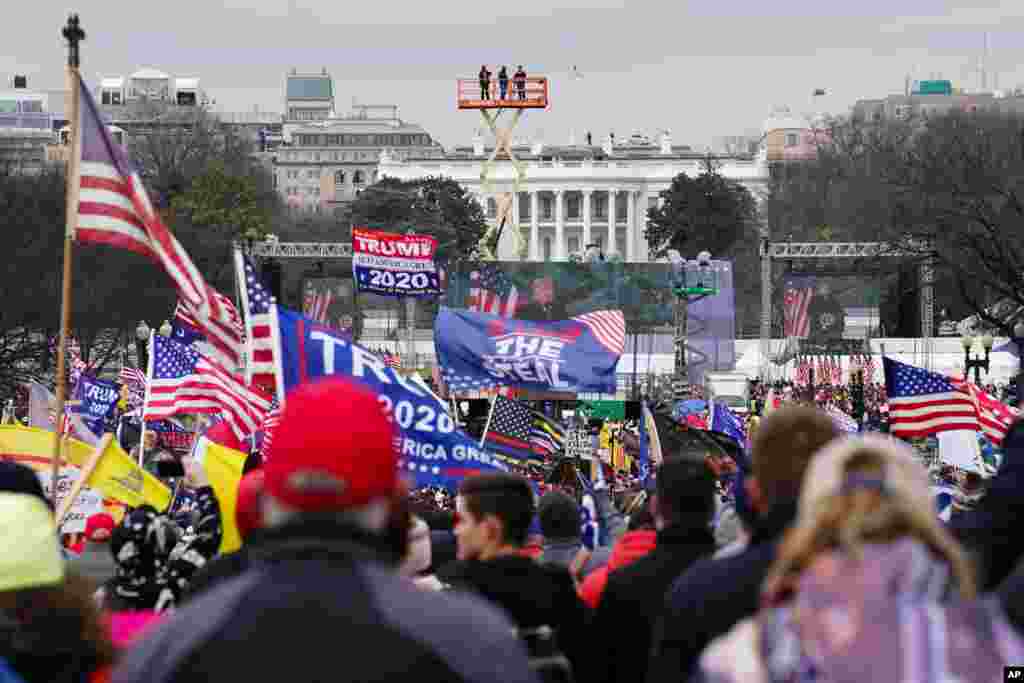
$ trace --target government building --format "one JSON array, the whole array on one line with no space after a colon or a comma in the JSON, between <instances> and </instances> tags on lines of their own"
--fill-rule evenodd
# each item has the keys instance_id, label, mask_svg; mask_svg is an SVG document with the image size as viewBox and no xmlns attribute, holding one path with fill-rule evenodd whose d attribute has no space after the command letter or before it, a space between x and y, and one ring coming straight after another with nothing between
<instances>
[{"instance_id":1,"label":"government building","mask_svg":"<svg viewBox=\"0 0 1024 683\"><path fill-rule=\"evenodd\" d=\"M647 221L647 209L658 205L659 193L670 188L673 178L683 172L695 177L703 171L706 155L674 144L666 131L655 142L639 134L618 143L609 138L601 146L585 145L547 146L539 143L512 145L515 158L525 166L525 176L512 207L513 218L527 244L527 258L532 261L564 260L584 253L588 245L595 245L607 257L616 256L628 262L646 262L651 258L644 235ZM507 156L487 164L493 150L478 136L471 146L457 147L438 157L426 158L412 154L397 155L384 150L379 161L379 175L406 181L431 176L451 177L477 197L490 219L495 219L497 193L515 192L515 168ZM755 155L725 155L712 157L721 174L746 186L758 197L769 177L767 156L762 153ZM497 253L500 259L515 260L515 240L506 225Z\"/></svg>"}]
</instances>

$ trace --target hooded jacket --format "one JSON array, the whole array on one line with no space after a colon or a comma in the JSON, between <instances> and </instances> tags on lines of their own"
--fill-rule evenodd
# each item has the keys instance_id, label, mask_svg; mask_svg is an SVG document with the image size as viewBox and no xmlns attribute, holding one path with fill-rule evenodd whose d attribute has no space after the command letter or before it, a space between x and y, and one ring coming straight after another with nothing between
<instances>
[{"instance_id":1,"label":"hooded jacket","mask_svg":"<svg viewBox=\"0 0 1024 683\"><path fill-rule=\"evenodd\" d=\"M529 557L516 555L499 557L485 561L460 561L447 565L438 574L438 578L452 589L473 592L502 609L518 628L527 629L548 626L554 630L560 647L577 672L585 658L587 610L578 597L571 577L565 568L541 565Z\"/></svg>"},{"instance_id":2,"label":"hooded jacket","mask_svg":"<svg viewBox=\"0 0 1024 683\"><path fill-rule=\"evenodd\" d=\"M267 531L260 544L251 548L252 569L236 579L230 580L178 610L150 636L127 653L114 674L113 683L164 683L172 681L254 681L373 680L394 682L449 681L456 683L535 682L523 647L512 634L513 625L491 607L474 598L417 590L392 569L399 559L388 549L387 540L328 520L299 520L289 525Z\"/></svg>"},{"instance_id":3,"label":"hooded jacket","mask_svg":"<svg viewBox=\"0 0 1024 683\"><path fill-rule=\"evenodd\" d=\"M950 587L950 571L922 543L906 537L891 543L864 546L858 559L835 551L806 569L799 580L794 600L787 605L762 611L755 619L747 619L709 646L700 659L700 679L726 683L806 680L899 682L909 680L978 682L1000 680L1004 665L1024 661L1024 644L1010 626L995 599L942 602Z\"/></svg>"},{"instance_id":4,"label":"hooded jacket","mask_svg":"<svg viewBox=\"0 0 1024 683\"><path fill-rule=\"evenodd\" d=\"M95 583L98 588L114 578L117 572L117 564L114 558L109 541L101 542L86 540L83 551L69 562L69 567L81 576Z\"/></svg>"},{"instance_id":5,"label":"hooded jacket","mask_svg":"<svg viewBox=\"0 0 1024 683\"><path fill-rule=\"evenodd\" d=\"M749 546L739 554L717 560L707 559L697 562L675 581L668 593L661 618L656 624L647 681L664 683L686 680L693 670L703 649L715 638L723 634L744 618L756 613L760 603L761 587L774 558L779 538L796 515L797 505L795 501L776 503L759 522Z\"/></svg>"},{"instance_id":6,"label":"hooded jacket","mask_svg":"<svg viewBox=\"0 0 1024 683\"><path fill-rule=\"evenodd\" d=\"M657 533L653 530L641 529L625 533L613 548L606 565L599 567L587 575L578 588L578 592L581 598L589 608L596 609L600 601L606 586L609 573L632 563L651 552L656 546Z\"/></svg>"},{"instance_id":7,"label":"hooded jacket","mask_svg":"<svg viewBox=\"0 0 1024 683\"><path fill-rule=\"evenodd\" d=\"M592 665L589 681L644 680L655 618L663 608L666 590L678 576L697 560L714 552L715 543L705 518L694 517L689 523L677 525L658 531L655 549L634 562L608 574L607 583L593 620Z\"/></svg>"}]
</instances>

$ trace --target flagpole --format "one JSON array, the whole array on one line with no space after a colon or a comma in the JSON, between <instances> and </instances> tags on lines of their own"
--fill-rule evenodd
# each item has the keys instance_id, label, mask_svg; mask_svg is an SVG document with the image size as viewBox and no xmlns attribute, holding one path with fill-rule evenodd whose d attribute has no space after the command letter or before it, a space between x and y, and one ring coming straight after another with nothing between
<instances>
[{"instance_id":1,"label":"flagpole","mask_svg":"<svg viewBox=\"0 0 1024 683\"><path fill-rule=\"evenodd\" d=\"M269 307L271 322L271 336L274 353L275 394L280 408L283 409L285 404L285 382L283 370L283 350L281 341L278 306L275 298L271 298Z\"/></svg>"},{"instance_id":2,"label":"flagpole","mask_svg":"<svg viewBox=\"0 0 1024 683\"><path fill-rule=\"evenodd\" d=\"M246 335L245 350L245 369L244 376L246 386L251 385L252 379L253 342L252 323L250 314L245 271L243 256L237 242L234 246L234 260L236 279L236 295L240 300Z\"/></svg>"},{"instance_id":3,"label":"flagpole","mask_svg":"<svg viewBox=\"0 0 1024 683\"><path fill-rule=\"evenodd\" d=\"M72 248L78 221L79 183L79 161L81 154L80 91L80 78L79 73L80 59L79 44L85 37L77 14L72 14L61 32L68 45L68 61L67 76L71 95L70 128L70 151L66 173L66 219L63 255L61 318L56 373L56 408L58 420L63 420L67 398L66 353L70 324L71 308ZM54 446L51 462L52 497L55 509L58 503L58 483L64 445L66 438L59 427L54 437Z\"/></svg>"},{"instance_id":4,"label":"flagpole","mask_svg":"<svg viewBox=\"0 0 1024 683\"><path fill-rule=\"evenodd\" d=\"M481 437L479 445L482 449L486 438L487 432L491 423L497 400L498 397L497 392L493 397L487 420Z\"/></svg>"},{"instance_id":5,"label":"flagpole","mask_svg":"<svg viewBox=\"0 0 1024 683\"><path fill-rule=\"evenodd\" d=\"M141 425L139 447L139 466L142 467L145 450L145 441L146 427L145 412L149 401L153 375L153 338L157 331L151 328L149 340L147 340L147 360L146 381L144 393L144 400L140 417Z\"/></svg>"}]
</instances>

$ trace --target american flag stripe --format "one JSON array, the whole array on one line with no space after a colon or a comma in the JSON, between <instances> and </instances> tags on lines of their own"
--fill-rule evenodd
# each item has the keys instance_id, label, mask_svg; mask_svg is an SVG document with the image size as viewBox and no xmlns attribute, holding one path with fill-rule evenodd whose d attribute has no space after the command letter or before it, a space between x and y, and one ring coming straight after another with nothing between
<instances>
[{"instance_id":1,"label":"american flag stripe","mask_svg":"<svg viewBox=\"0 0 1024 683\"><path fill-rule=\"evenodd\" d=\"M598 311L574 317L573 319L583 324L592 332L599 343L610 352L621 356L624 352L626 333L624 317L620 310L613 311Z\"/></svg>"},{"instance_id":2,"label":"american flag stripe","mask_svg":"<svg viewBox=\"0 0 1024 683\"><path fill-rule=\"evenodd\" d=\"M923 369L907 365L885 358L886 378L890 430L895 436L913 438L951 430L979 430L979 424L977 407L968 392L949 379Z\"/></svg>"},{"instance_id":3,"label":"american flag stripe","mask_svg":"<svg viewBox=\"0 0 1024 683\"><path fill-rule=\"evenodd\" d=\"M1010 427L1020 417L1020 412L1004 404L972 383L965 383L967 390L975 403L978 414L981 429L994 445L1001 445Z\"/></svg>"},{"instance_id":4,"label":"american flag stripe","mask_svg":"<svg viewBox=\"0 0 1024 683\"><path fill-rule=\"evenodd\" d=\"M519 296L518 289L513 285L509 285L507 295L503 296L499 293L487 288L482 283L487 279L478 271L473 271L470 275L470 287L468 306L469 310L510 318L514 317L518 308Z\"/></svg>"},{"instance_id":5,"label":"american flag stripe","mask_svg":"<svg viewBox=\"0 0 1024 683\"><path fill-rule=\"evenodd\" d=\"M276 324L271 307L272 296L260 280L259 276L251 261L237 249L235 253L236 272L243 303L250 344L250 355L248 369L250 381L258 386L272 388L276 386L276 340L272 329Z\"/></svg>"},{"instance_id":6,"label":"american flag stripe","mask_svg":"<svg viewBox=\"0 0 1024 683\"><path fill-rule=\"evenodd\" d=\"M812 284L802 281L794 281L785 284L784 313L784 334L788 337L807 337L810 331L809 306L814 292Z\"/></svg>"},{"instance_id":7,"label":"american flag stripe","mask_svg":"<svg viewBox=\"0 0 1024 683\"><path fill-rule=\"evenodd\" d=\"M76 232L79 241L119 247L149 256L158 261L174 282L179 294L198 323L197 327L219 350L236 359L236 365L241 359L241 338L228 333L238 315L230 301L216 293L205 281L185 251L156 214L140 178L122 149L113 142L91 94L79 75L77 79L82 104L76 136L82 157L78 166L81 178L79 188L79 222Z\"/></svg>"}]
</instances>

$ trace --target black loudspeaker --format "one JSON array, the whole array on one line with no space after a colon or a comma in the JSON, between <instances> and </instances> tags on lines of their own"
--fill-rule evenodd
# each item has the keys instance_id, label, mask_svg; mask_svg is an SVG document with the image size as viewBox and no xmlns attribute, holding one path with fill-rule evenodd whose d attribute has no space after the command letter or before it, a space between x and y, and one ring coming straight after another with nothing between
<instances>
[{"instance_id":1,"label":"black loudspeaker","mask_svg":"<svg viewBox=\"0 0 1024 683\"><path fill-rule=\"evenodd\" d=\"M269 259L263 264L262 273L262 277L271 294L279 304L284 304L282 297L282 289L283 269L281 263L275 259Z\"/></svg>"}]
</instances>

